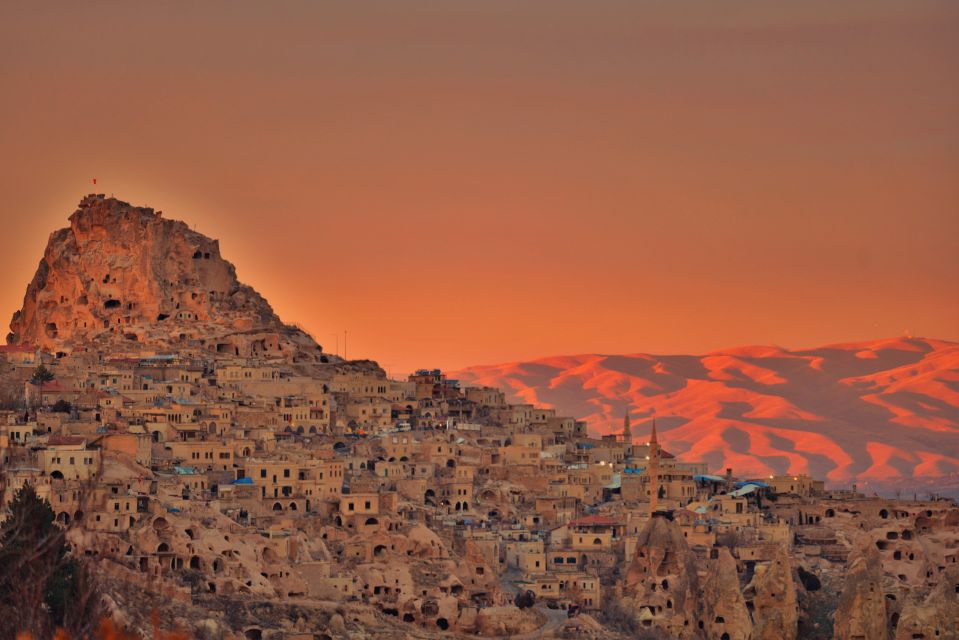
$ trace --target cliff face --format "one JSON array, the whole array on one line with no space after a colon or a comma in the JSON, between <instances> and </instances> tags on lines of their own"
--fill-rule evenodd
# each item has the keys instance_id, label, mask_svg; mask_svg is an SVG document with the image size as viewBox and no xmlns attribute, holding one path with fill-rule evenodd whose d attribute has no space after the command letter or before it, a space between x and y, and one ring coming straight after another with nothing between
<instances>
[{"instance_id":1,"label":"cliff face","mask_svg":"<svg viewBox=\"0 0 959 640\"><path fill-rule=\"evenodd\" d=\"M88 195L70 217L70 226L52 233L42 259L25 295L23 306L12 318L7 343L37 345L49 351L70 351L80 346L120 343L126 350L185 348L239 355L297 355L307 361L321 358L321 348L302 331L283 324L263 296L237 280L234 266L220 256L218 242L188 228L184 222L164 219L160 213L100 195Z\"/></svg>"}]
</instances>

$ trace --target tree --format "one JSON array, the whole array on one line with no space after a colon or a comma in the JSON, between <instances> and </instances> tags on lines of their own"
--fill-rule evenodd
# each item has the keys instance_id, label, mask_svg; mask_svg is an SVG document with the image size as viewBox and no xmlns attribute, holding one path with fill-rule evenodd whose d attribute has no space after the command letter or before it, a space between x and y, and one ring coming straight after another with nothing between
<instances>
[{"instance_id":1,"label":"tree","mask_svg":"<svg viewBox=\"0 0 959 640\"><path fill-rule=\"evenodd\" d=\"M54 380L55 377L53 373L42 364L40 364L34 371L29 381L38 387L39 397L38 411L43 407L43 385Z\"/></svg>"},{"instance_id":2,"label":"tree","mask_svg":"<svg viewBox=\"0 0 959 640\"><path fill-rule=\"evenodd\" d=\"M72 406L70 402L63 399L59 399L52 407L52 411L56 413L71 413L72 409Z\"/></svg>"},{"instance_id":3,"label":"tree","mask_svg":"<svg viewBox=\"0 0 959 640\"><path fill-rule=\"evenodd\" d=\"M532 607L535 603L535 595L533 591L529 590L517 592L514 598L514 603L518 608L523 609Z\"/></svg>"},{"instance_id":4,"label":"tree","mask_svg":"<svg viewBox=\"0 0 959 640\"><path fill-rule=\"evenodd\" d=\"M15 637L18 632L29 632L34 639L50 638L56 628L64 628L71 637L82 637L92 629L97 619L97 600L91 576L86 565L70 555L63 530L55 524L55 514L49 503L40 499L32 485L26 484L15 493L8 509L9 516L0 525L0 637Z\"/></svg>"}]
</instances>

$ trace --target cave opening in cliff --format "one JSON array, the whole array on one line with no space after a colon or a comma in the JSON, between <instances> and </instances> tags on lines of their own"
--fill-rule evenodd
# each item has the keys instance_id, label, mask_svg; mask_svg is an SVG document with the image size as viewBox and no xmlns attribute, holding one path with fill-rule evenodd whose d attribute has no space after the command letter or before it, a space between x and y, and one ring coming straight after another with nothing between
<instances>
[{"instance_id":1,"label":"cave opening in cliff","mask_svg":"<svg viewBox=\"0 0 959 640\"><path fill-rule=\"evenodd\" d=\"M121 307L121 301L113 299L108 299L103 303L104 309L115 309Z\"/></svg>"}]
</instances>

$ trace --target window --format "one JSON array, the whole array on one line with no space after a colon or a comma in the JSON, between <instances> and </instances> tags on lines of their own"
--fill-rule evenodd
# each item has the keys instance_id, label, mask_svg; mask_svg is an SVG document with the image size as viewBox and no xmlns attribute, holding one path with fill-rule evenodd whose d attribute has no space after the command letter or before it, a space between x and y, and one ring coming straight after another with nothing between
<instances>
[{"instance_id":1,"label":"window","mask_svg":"<svg viewBox=\"0 0 959 640\"><path fill-rule=\"evenodd\" d=\"M267 470L265 469L261 469L260 472L260 477L262 478L266 478L267 476Z\"/></svg>"},{"instance_id":2,"label":"window","mask_svg":"<svg viewBox=\"0 0 959 640\"><path fill-rule=\"evenodd\" d=\"M371 501L365 501L365 509L370 509L371 507Z\"/></svg>"}]
</instances>

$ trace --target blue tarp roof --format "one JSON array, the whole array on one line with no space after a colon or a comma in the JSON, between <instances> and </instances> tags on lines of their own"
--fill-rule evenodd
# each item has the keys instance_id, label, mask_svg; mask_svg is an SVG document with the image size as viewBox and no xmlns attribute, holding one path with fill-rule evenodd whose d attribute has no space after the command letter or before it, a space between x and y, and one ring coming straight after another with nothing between
<instances>
[{"instance_id":1,"label":"blue tarp roof","mask_svg":"<svg viewBox=\"0 0 959 640\"><path fill-rule=\"evenodd\" d=\"M253 479L248 477L243 477L245 478L241 478L234 480L233 484L253 485Z\"/></svg>"},{"instance_id":2,"label":"blue tarp roof","mask_svg":"<svg viewBox=\"0 0 959 640\"><path fill-rule=\"evenodd\" d=\"M176 474L182 475L192 475L196 473L194 467L176 466L174 468Z\"/></svg>"},{"instance_id":3,"label":"blue tarp roof","mask_svg":"<svg viewBox=\"0 0 959 640\"><path fill-rule=\"evenodd\" d=\"M716 482L722 482L726 480L723 477L714 475L695 475L694 480L698 482L703 482L707 481Z\"/></svg>"},{"instance_id":4,"label":"blue tarp roof","mask_svg":"<svg viewBox=\"0 0 959 640\"><path fill-rule=\"evenodd\" d=\"M743 487L749 485L754 485L760 488L770 488L769 484L756 480L750 481L741 481L734 483L734 486L739 487Z\"/></svg>"}]
</instances>

